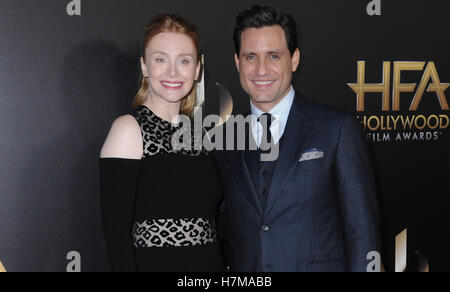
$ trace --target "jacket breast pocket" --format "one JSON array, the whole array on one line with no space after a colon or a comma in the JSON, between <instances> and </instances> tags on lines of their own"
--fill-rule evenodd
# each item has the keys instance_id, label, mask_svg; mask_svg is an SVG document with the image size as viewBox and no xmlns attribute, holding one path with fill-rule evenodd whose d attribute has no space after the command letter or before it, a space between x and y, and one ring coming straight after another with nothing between
<instances>
[{"instance_id":1,"label":"jacket breast pocket","mask_svg":"<svg viewBox=\"0 0 450 292\"><path fill-rule=\"evenodd\" d=\"M298 168L302 169L303 170L318 170L323 168L326 167L326 160L323 158L319 158L321 159L315 159L304 161L299 161L298 164Z\"/></svg>"}]
</instances>

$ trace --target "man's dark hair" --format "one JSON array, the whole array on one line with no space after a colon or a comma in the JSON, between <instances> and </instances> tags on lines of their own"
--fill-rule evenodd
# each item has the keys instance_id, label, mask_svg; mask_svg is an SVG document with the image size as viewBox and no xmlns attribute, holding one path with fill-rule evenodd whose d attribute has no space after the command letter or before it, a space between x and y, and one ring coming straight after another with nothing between
<instances>
[{"instance_id":1,"label":"man's dark hair","mask_svg":"<svg viewBox=\"0 0 450 292\"><path fill-rule=\"evenodd\" d=\"M296 23L292 16L283 12L277 7L273 5L255 5L242 12L237 16L233 35L236 55L239 55L241 47L241 36L243 31L249 28L259 28L278 25L284 30L288 48L292 56L298 46L297 29Z\"/></svg>"}]
</instances>

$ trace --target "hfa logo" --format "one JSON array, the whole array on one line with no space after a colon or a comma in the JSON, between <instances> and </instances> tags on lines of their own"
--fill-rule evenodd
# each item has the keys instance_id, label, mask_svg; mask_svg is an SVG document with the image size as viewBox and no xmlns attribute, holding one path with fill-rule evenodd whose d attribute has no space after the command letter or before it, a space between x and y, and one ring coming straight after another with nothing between
<instances>
[{"instance_id":1,"label":"hfa logo","mask_svg":"<svg viewBox=\"0 0 450 292\"><path fill-rule=\"evenodd\" d=\"M393 62L385 61L383 65L382 81L378 83L366 83L366 61L358 61L357 72L357 83L348 83L349 87L356 93L356 111L360 114L356 117L361 121L365 129L369 131L368 138L375 142L426 141L436 141L442 135L442 131L449 127L449 116L443 112L450 110L445 92L450 87L450 83L442 83L434 62ZM370 109L366 109L366 93L376 93L381 94L381 109L384 115L370 115ZM420 105L424 98L434 98L440 106L435 108L436 113L426 115L418 113ZM406 71L422 71L422 77L419 83L402 83L402 73ZM405 97L406 93L412 93L413 97L408 110L414 115L399 114L401 107L401 96ZM390 72L393 67L393 73Z\"/></svg>"},{"instance_id":2,"label":"hfa logo","mask_svg":"<svg viewBox=\"0 0 450 292\"><path fill-rule=\"evenodd\" d=\"M391 62L384 62L383 67L383 73L382 82L374 84L366 83L365 78L365 61L359 61L358 66L357 83L353 84L349 83L348 85L357 95L357 111L361 112L365 111L365 93L382 93L382 111L390 111L390 92L391 70ZM425 70L410 107L409 111L416 111L422 99L427 85L432 82L427 88L427 92L435 92L441 106L442 110L449 110L449 106L446 98L445 91L450 87L450 83L441 83L436 67L434 62L429 62ZM423 71L426 62L394 62L392 111L400 111L400 92L415 92L417 83L402 84L400 80L402 71Z\"/></svg>"}]
</instances>

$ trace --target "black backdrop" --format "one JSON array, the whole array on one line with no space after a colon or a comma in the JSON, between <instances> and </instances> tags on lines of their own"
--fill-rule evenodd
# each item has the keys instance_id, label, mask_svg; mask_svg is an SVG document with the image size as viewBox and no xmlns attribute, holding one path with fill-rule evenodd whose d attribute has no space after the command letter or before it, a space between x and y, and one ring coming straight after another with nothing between
<instances>
[{"instance_id":1,"label":"black backdrop","mask_svg":"<svg viewBox=\"0 0 450 292\"><path fill-rule=\"evenodd\" d=\"M129 110L131 101L137 89L139 46L142 30L153 14L161 12L180 12L199 26L204 41L207 75L207 110L211 113L218 111L217 87L210 85L217 81L226 86L233 96L235 114L244 113L248 107L248 100L241 90L233 59L232 31L234 19L239 11L261 1L217 1L81 0L81 16L70 16L65 12L70 0L2 0L0 6L0 155L1 159L0 186L0 259L9 271L66 271L66 253L77 250L81 255L82 271L99 271L108 270L100 219L97 158L104 139L114 118ZM381 16L369 16L365 10L370 0L335 1L331 0L273 1L297 19L300 27L302 64L294 83L298 91L319 102L353 113L362 120L372 116L372 128L382 116L401 118L423 115L449 116L449 111L441 108L436 92L425 92L417 111L408 111L414 92L401 93L400 111L381 111L381 93L366 93L365 112L357 112L356 94L347 84L357 82L357 61L366 61L365 77L367 83L382 83L383 61L391 62L390 92L392 100L394 61L434 62L441 83L450 82L449 2L444 0L381 0ZM418 251L428 259L432 271L448 271L450 237L448 223L450 217L448 176L450 133L444 119L441 129L367 129L368 134L390 134L391 141L378 142L370 139L383 214L384 263L389 272L394 270L394 237L408 228L408 262L414 263L414 252ZM432 132L432 140L393 141L398 132ZM425 70L402 72L401 83L420 83ZM425 80L426 85L437 82Z\"/></svg>"}]
</instances>

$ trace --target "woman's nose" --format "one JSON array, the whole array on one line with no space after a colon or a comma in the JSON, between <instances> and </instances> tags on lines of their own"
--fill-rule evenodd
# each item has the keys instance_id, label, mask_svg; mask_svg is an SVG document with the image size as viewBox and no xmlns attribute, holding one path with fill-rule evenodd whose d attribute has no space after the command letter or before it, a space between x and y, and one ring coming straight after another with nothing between
<instances>
[{"instance_id":1,"label":"woman's nose","mask_svg":"<svg viewBox=\"0 0 450 292\"><path fill-rule=\"evenodd\" d=\"M178 72L177 68L176 63L171 63L168 68L168 73L169 77L173 78L177 76Z\"/></svg>"}]
</instances>

